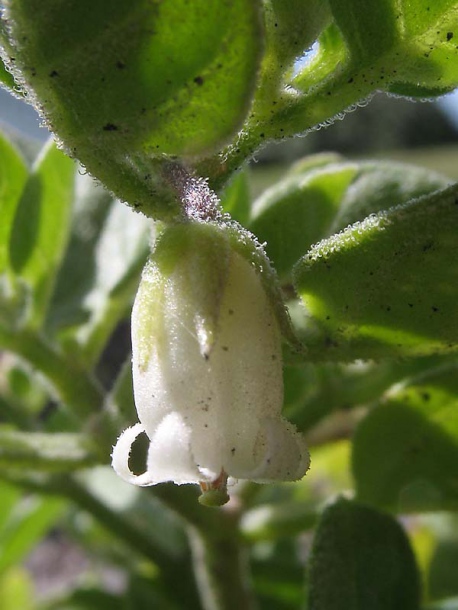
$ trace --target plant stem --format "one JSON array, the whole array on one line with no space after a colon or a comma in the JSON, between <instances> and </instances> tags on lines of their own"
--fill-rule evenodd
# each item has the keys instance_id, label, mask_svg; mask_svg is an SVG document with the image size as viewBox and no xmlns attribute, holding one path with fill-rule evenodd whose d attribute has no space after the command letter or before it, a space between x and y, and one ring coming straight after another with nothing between
<instances>
[{"instance_id":1,"label":"plant stem","mask_svg":"<svg viewBox=\"0 0 458 610\"><path fill-rule=\"evenodd\" d=\"M245 556L246 551L241 540L239 532L239 512L228 505L224 508L209 508L197 503L198 492L196 486L178 486L170 484L163 484L152 489L152 493L183 519L186 525L193 557L195 575L203 610L252 610L257 607L250 587L248 562Z\"/></svg>"},{"instance_id":2,"label":"plant stem","mask_svg":"<svg viewBox=\"0 0 458 610\"><path fill-rule=\"evenodd\" d=\"M1 478L21 487L39 493L64 497L70 500L80 508L88 512L104 527L113 534L115 538L121 540L134 550L166 571L175 569L177 562L171 555L166 553L160 548L146 535L144 530L138 528L122 514L118 514L101 501L72 476L64 475L54 476L38 475L6 469L0 471Z\"/></svg>"},{"instance_id":3,"label":"plant stem","mask_svg":"<svg viewBox=\"0 0 458 610\"><path fill-rule=\"evenodd\" d=\"M210 187L217 192L221 190L234 173L263 145L270 141L277 141L292 137L300 133L304 134L331 121L370 96L374 92L377 83L364 78L353 66L349 65L332 78L300 95L290 95L280 91L275 99L271 99L271 104L275 103L275 111L267 115L263 108L253 107L250 117L236 137L222 152L217 155L201 160L196 167L197 174L208 177ZM262 103L267 104L265 98ZM367 72L363 67L362 72Z\"/></svg>"},{"instance_id":4,"label":"plant stem","mask_svg":"<svg viewBox=\"0 0 458 610\"><path fill-rule=\"evenodd\" d=\"M249 571L244 548L241 544L234 526L228 529L226 524L225 536L218 540L210 539L195 528L189 528L188 532L193 555L195 575L204 610L254 610L257 606L248 578Z\"/></svg>"},{"instance_id":5,"label":"plant stem","mask_svg":"<svg viewBox=\"0 0 458 610\"><path fill-rule=\"evenodd\" d=\"M64 354L60 353L42 337L35 333L27 330L15 331L10 331L0 328L0 346L6 350L13 352L28 361L34 369L41 373L51 382L61 401L70 406L76 415L83 420L100 410L104 397L101 387L78 364L67 359Z\"/></svg>"},{"instance_id":6,"label":"plant stem","mask_svg":"<svg viewBox=\"0 0 458 610\"><path fill-rule=\"evenodd\" d=\"M90 441L84 434L27 432L5 429L0 429L0 466L15 468L31 468L49 471L69 471L79 469L93 465L97 463L96 454Z\"/></svg>"},{"instance_id":7,"label":"plant stem","mask_svg":"<svg viewBox=\"0 0 458 610\"><path fill-rule=\"evenodd\" d=\"M125 515L117 513L109 508L91 493L81 484L73 478L62 478L59 487L59 492L62 493L80 507L88 512L107 529L113 533L116 537L123 540L132 548L146 557L164 570L173 570L176 563L171 556L158 547L151 541L146 532L135 527Z\"/></svg>"}]
</instances>

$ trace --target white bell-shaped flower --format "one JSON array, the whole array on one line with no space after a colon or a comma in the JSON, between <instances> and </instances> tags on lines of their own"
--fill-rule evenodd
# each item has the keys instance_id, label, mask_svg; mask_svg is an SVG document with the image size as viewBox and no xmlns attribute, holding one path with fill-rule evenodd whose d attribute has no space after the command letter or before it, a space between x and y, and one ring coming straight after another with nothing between
<instances>
[{"instance_id":1,"label":"white bell-shaped flower","mask_svg":"<svg viewBox=\"0 0 458 610\"><path fill-rule=\"evenodd\" d=\"M179 484L200 483L203 491L217 493L216 503L226 501L226 482L228 477L264 482L297 480L305 474L309 465L309 456L302 437L281 415L283 387L280 329L271 301L267 296L255 265L241 254L247 251L246 241L238 252L231 231L211 224L192 223L168 229L159 240L143 274L132 315L133 375L135 402L140 422L122 433L113 451L113 467L120 476L131 483L144 486L169 481ZM150 440L146 472L137 476L130 470L128 461L132 444L142 431Z\"/></svg>"}]
</instances>

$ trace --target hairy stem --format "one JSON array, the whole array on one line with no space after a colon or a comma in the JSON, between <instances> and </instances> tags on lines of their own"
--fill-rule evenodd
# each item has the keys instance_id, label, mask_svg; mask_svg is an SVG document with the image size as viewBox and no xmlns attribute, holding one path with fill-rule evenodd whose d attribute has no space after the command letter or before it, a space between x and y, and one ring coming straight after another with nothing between
<instances>
[{"instance_id":1,"label":"hairy stem","mask_svg":"<svg viewBox=\"0 0 458 610\"><path fill-rule=\"evenodd\" d=\"M249 572L245 550L239 541L235 527L231 528L226 523L225 530L225 535L219 540L210 539L194 528L189 528L188 532L192 550L195 575L204 610L253 610L258 606L252 593L248 577Z\"/></svg>"},{"instance_id":2,"label":"hairy stem","mask_svg":"<svg viewBox=\"0 0 458 610\"><path fill-rule=\"evenodd\" d=\"M305 133L331 121L361 101L367 99L374 90L375 84L362 78L355 70L350 66L325 82L300 95L291 95L284 91L277 92L277 97L270 102L272 109L269 114L262 108L253 107L250 117L233 142L217 155L202 160L196 168L199 175L208 176L210 187L218 192L238 169L262 146L269 141L281 140ZM269 105L263 99L264 106Z\"/></svg>"},{"instance_id":3,"label":"hairy stem","mask_svg":"<svg viewBox=\"0 0 458 610\"><path fill-rule=\"evenodd\" d=\"M196 486L187 485L178 487L171 484L163 484L152 489L152 493L185 521L193 556L193 563L197 585L204 610L251 610L256 608L255 599L250 587L249 572L245 551L239 533L239 512L229 505L224 508L209 508L197 503L198 491Z\"/></svg>"}]
</instances>

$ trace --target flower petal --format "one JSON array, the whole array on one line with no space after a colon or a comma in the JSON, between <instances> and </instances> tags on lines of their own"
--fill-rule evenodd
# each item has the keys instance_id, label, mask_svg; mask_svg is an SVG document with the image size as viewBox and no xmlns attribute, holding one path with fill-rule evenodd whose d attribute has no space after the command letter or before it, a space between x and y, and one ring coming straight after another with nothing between
<instances>
[{"instance_id":1,"label":"flower petal","mask_svg":"<svg viewBox=\"0 0 458 610\"><path fill-rule=\"evenodd\" d=\"M180 414L173 412L165 417L157 427L152 437L148 454L147 469L152 477L152 484L168 481L172 481L178 484L197 483L206 478L199 469L194 460L191 448L191 430Z\"/></svg>"},{"instance_id":2,"label":"flower petal","mask_svg":"<svg viewBox=\"0 0 458 610\"><path fill-rule=\"evenodd\" d=\"M256 452L263 452L263 457L258 468L247 477L259 483L264 483L274 481L294 481L303 477L310 466L310 457L304 440L292 424L283 418L279 419L268 418L262 422L256 443Z\"/></svg>"},{"instance_id":3,"label":"flower petal","mask_svg":"<svg viewBox=\"0 0 458 610\"><path fill-rule=\"evenodd\" d=\"M138 436L145 431L141 424L137 424L127 429L120 435L112 453L112 466L116 473L127 482L140 486L146 486L154 484L152 477L148 471L140 475L135 475L130 469L128 463L132 445Z\"/></svg>"}]
</instances>

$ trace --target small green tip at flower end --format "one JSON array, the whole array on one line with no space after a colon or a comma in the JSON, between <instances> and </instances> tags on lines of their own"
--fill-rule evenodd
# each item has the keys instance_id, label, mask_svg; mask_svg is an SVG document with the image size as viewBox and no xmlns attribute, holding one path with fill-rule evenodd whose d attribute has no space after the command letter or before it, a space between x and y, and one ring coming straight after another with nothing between
<instances>
[{"instance_id":1,"label":"small green tip at flower end","mask_svg":"<svg viewBox=\"0 0 458 610\"><path fill-rule=\"evenodd\" d=\"M226 472L222 470L219 476L214 481L206 482L201 481L200 485L202 493L198 499L199 503L205 506L212 507L218 507L222 506L228 502L230 498L227 489L227 483L228 477Z\"/></svg>"},{"instance_id":2,"label":"small green tip at flower end","mask_svg":"<svg viewBox=\"0 0 458 610\"><path fill-rule=\"evenodd\" d=\"M205 506L210 507L218 507L222 506L228 502L230 498L227 490L211 489L212 490L205 491L200 495L198 499L199 503Z\"/></svg>"}]
</instances>

